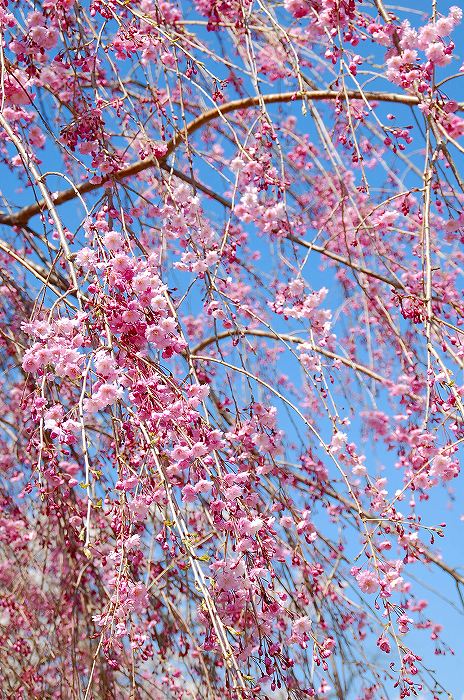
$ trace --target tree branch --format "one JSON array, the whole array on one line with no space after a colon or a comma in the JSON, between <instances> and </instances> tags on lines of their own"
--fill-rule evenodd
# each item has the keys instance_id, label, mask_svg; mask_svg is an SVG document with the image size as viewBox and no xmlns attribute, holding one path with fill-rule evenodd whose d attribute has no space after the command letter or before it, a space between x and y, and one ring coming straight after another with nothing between
<instances>
[{"instance_id":1,"label":"tree branch","mask_svg":"<svg viewBox=\"0 0 464 700\"><path fill-rule=\"evenodd\" d=\"M210 121L219 117L223 117L229 113L266 104L275 104L301 100L318 101L344 99L345 93L333 90L311 90L300 92L289 92L250 97L232 101L222 105L218 105L201 114L187 124L186 128L176 134L167 144L167 152L160 160L153 157L137 161L115 173L108 174L101 177L98 182L87 181L75 187L64 190L53 196L53 205L57 206L73 200L77 197L94 191L109 183L118 182L138 174L152 167L170 168L167 164L167 159L185 139ZM346 96L351 99L355 99L384 102L414 106L419 104L419 98L412 95L393 93L351 91L346 91ZM0 224L11 226L19 226L24 225L34 216L45 210L47 206L43 199L38 202L27 206L15 214L0 215ZM464 110L464 103L460 103L459 108Z\"/></svg>"},{"instance_id":2,"label":"tree branch","mask_svg":"<svg viewBox=\"0 0 464 700\"><path fill-rule=\"evenodd\" d=\"M318 490L329 497L340 502L348 509L356 515L360 515L367 521L375 515L364 509L359 510L356 504L327 484L320 482L312 481L298 474L292 472L292 476L295 480ZM410 542L411 549L419 559L421 555L454 579L457 584L464 585L464 577L453 568L445 563L439 556L435 554L422 542L418 543Z\"/></svg>"},{"instance_id":3,"label":"tree branch","mask_svg":"<svg viewBox=\"0 0 464 700\"><path fill-rule=\"evenodd\" d=\"M375 380L383 384L387 384L388 380L367 367L352 360L336 354L328 350L303 339L299 337L287 334L279 334L257 329L244 329L237 333L233 331L223 331L200 342L195 347L191 349L191 354L196 355L205 348L218 340L230 337L244 335L282 340L298 344L308 343L313 351L326 357L340 362L345 365L355 370L365 374Z\"/></svg>"}]
</instances>

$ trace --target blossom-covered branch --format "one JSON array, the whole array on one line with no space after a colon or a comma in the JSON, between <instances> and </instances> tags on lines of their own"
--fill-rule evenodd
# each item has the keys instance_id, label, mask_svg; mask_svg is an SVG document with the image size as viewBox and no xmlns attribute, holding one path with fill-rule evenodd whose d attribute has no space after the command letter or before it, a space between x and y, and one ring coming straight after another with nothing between
<instances>
[{"instance_id":1,"label":"blossom-covered branch","mask_svg":"<svg viewBox=\"0 0 464 700\"><path fill-rule=\"evenodd\" d=\"M460 686L449 672L457 630L444 624L443 605L462 614L462 574L454 545L460 538L460 455L464 441L464 314L462 283L464 228L462 166L464 123L459 90L463 72L456 55L462 16L459 7L397 8L354 0L194 0L7 1L0 7L0 157L1 177L0 294L0 693L13 700L36 698L82 700L228 700L441 698Z\"/></svg>"}]
</instances>

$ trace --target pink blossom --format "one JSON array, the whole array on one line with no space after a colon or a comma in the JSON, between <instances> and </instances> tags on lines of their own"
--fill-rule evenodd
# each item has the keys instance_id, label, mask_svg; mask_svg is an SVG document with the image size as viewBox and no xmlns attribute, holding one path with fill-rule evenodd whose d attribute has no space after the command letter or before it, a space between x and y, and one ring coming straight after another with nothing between
<instances>
[{"instance_id":1,"label":"pink blossom","mask_svg":"<svg viewBox=\"0 0 464 700\"><path fill-rule=\"evenodd\" d=\"M124 243L122 236L118 232L114 231L108 231L103 238L103 243L105 247L112 251L120 250L123 247Z\"/></svg>"},{"instance_id":2,"label":"pink blossom","mask_svg":"<svg viewBox=\"0 0 464 700\"><path fill-rule=\"evenodd\" d=\"M115 402L122 394L122 389L113 383L103 383L98 389L96 393L92 395L91 400L92 404L92 408L96 408L98 410L105 408ZM88 401L87 404L88 410L90 410L90 405Z\"/></svg>"},{"instance_id":3,"label":"pink blossom","mask_svg":"<svg viewBox=\"0 0 464 700\"><path fill-rule=\"evenodd\" d=\"M29 133L29 140L32 145L38 148L42 148L45 144L46 141L45 136L42 131L39 127L34 125L30 128Z\"/></svg>"},{"instance_id":4,"label":"pink blossom","mask_svg":"<svg viewBox=\"0 0 464 700\"><path fill-rule=\"evenodd\" d=\"M241 518L238 523L239 529L242 535L254 536L264 527L264 522L261 518L257 517L252 520L245 518Z\"/></svg>"},{"instance_id":5,"label":"pink blossom","mask_svg":"<svg viewBox=\"0 0 464 700\"><path fill-rule=\"evenodd\" d=\"M391 650L391 647L388 638L384 636L381 636L377 641L377 645L381 651L388 654Z\"/></svg>"},{"instance_id":6,"label":"pink blossom","mask_svg":"<svg viewBox=\"0 0 464 700\"><path fill-rule=\"evenodd\" d=\"M361 590L366 593L371 594L375 593L379 589L379 584L378 577L371 571L367 570L363 570L356 575L356 579Z\"/></svg>"},{"instance_id":7,"label":"pink blossom","mask_svg":"<svg viewBox=\"0 0 464 700\"><path fill-rule=\"evenodd\" d=\"M438 30L436 24L427 24L419 30L418 41L418 47L424 50L432 43L435 42L439 35Z\"/></svg>"},{"instance_id":8,"label":"pink blossom","mask_svg":"<svg viewBox=\"0 0 464 700\"><path fill-rule=\"evenodd\" d=\"M102 350L101 350L96 353L95 358L95 367L97 372L106 378L115 378L116 374L116 364L113 358Z\"/></svg>"},{"instance_id":9,"label":"pink blossom","mask_svg":"<svg viewBox=\"0 0 464 700\"><path fill-rule=\"evenodd\" d=\"M118 480L115 485L115 489L122 491L127 491L132 489L138 484L139 480L137 476L132 476L122 480Z\"/></svg>"},{"instance_id":10,"label":"pink blossom","mask_svg":"<svg viewBox=\"0 0 464 700\"><path fill-rule=\"evenodd\" d=\"M309 3L305 0L285 0L284 5L285 9L289 12L296 18L301 18L309 14L311 7Z\"/></svg>"},{"instance_id":11,"label":"pink blossom","mask_svg":"<svg viewBox=\"0 0 464 700\"><path fill-rule=\"evenodd\" d=\"M335 453L338 452L344 448L347 442L347 435L339 431L336 431L333 436L330 445L331 451Z\"/></svg>"},{"instance_id":12,"label":"pink blossom","mask_svg":"<svg viewBox=\"0 0 464 700\"><path fill-rule=\"evenodd\" d=\"M445 49L444 45L440 42L433 42L428 45L425 51L427 58L431 61L438 66L444 66L448 64L451 60L451 55L445 53Z\"/></svg>"},{"instance_id":13,"label":"pink blossom","mask_svg":"<svg viewBox=\"0 0 464 700\"><path fill-rule=\"evenodd\" d=\"M458 476L459 472L459 466L457 462L452 460L448 455L439 452L433 459L430 471L430 475L441 479L444 481L448 481Z\"/></svg>"},{"instance_id":14,"label":"pink blossom","mask_svg":"<svg viewBox=\"0 0 464 700\"><path fill-rule=\"evenodd\" d=\"M54 47L57 43L58 39L58 31L54 28L48 28L41 26L34 26L30 31L30 35L33 41L40 47L46 49L50 49Z\"/></svg>"},{"instance_id":15,"label":"pink blossom","mask_svg":"<svg viewBox=\"0 0 464 700\"><path fill-rule=\"evenodd\" d=\"M292 633L300 635L307 633L311 630L311 619L307 616L303 616L293 621L292 626Z\"/></svg>"}]
</instances>

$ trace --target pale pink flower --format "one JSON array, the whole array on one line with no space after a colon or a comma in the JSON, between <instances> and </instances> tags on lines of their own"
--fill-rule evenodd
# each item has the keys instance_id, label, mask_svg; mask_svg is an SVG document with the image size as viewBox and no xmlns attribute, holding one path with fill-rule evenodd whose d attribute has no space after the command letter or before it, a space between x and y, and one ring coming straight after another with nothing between
<instances>
[{"instance_id":1,"label":"pale pink flower","mask_svg":"<svg viewBox=\"0 0 464 700\"><path fill-rule=\"evenodd\" d=\"M290 13L297 19L307 16L310 12L311 8L310 4L305 0L285 0L284 5L285 9Z\"/></svg>"},{"instance_id":2,"label":"pale pink flower","mask_svg":"<svg viewBox=\"0 0 464 700\"><path fill-rule=\"evenodd\" d=\"M442 453L439 453L434 457L430 471L430 475L441 479L444 481L449 481L459 475L459 466L456 461L452 461L450 457Z\"/></svg>"},{"instance_id":3,"label":"pale pink flower","mask_svg":"<svg viewBox=\"0 0 464 700\"><path fill-rule=\"evenodd\" d=\"M295 634L302 635L309 632L311 630L312 622L308 616L305 616L298 618L293 622L292 627L292 633Z\"/></svg>"},{"instance_id":4,"label":"pale pink flower","mask_svg":"<svg viewBox=\"0 0 464 700\"><path fill-rule=\"evenodd\" d=\"M437 40L438 34L436 25L432 24L428 24L419 29L418 40L418 45L420 49L425 49L433 42Z\"/></svg>"},{"instance_id":5,"label":"pale pink flower","mask_svg":"<svg viewBox=\"0 0 464 700\"><path fill-rule=\"evenodd\" d=\"M369 570L364 570L357 573L356 579L361 590L366 593L371 594L375 593L379 587L379 583L378 578L375 573Z\"/></svg>"},{"instance_id":6,"label":"pale pink flower","mask_svg":"<svg viewBox=\"0 0 464 700\"><path fill-rule=\"evenodd\" d=\"M124 241L120 233L113 230L106 233L103 238L103 243L106 248L112 251L119 250L124 246Z\"/></svg>"},{"instance_id":7,"label":"pale pink flower","mask_svg":"<svg viewBox=\"0 0 464 700\"><path fill-rule=\"evenodd\" d=\"M425 53L428 59L436 65L439 66L444 66L448 64L451 60L451 55L445 53L445 46L440 42L433 42L426 48Z\"/></svg>"},{"instance_id":8,"label":"pale pink flower","mask_svg":"<svg viewBox=\"0 0 464 700\"><path fill-rule=\"evenodd\" d=\"M118 480L115 485L115 490L126 491L130 490L133 488L140 482L137 476L132 476L122 480Z\"/></svg>"},{"instance_id":9,"label":"pale pink flower","mask_svg":"<svg viewBox=\"0 0 464 700\"><path fill-rule=\"evenodd\" d=\"M344 432L337 431L333 436L330 445L331 452L335 453L341 451L345 446L347 442L347 436Z\"/></svg>"}]
</instances>

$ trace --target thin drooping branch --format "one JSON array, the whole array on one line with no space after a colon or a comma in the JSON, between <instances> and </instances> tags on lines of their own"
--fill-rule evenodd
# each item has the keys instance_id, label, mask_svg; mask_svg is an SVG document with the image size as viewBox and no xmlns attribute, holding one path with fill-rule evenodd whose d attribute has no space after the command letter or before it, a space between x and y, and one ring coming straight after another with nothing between
<instances>
[{"instance_id":1,"label":"thin drooping branch","mask_svg":"<svg viewBox=\"0 0 464 700\"><path fill-rule=\"evenodd\" d=\"M348 259L322 246L319 246L292 235L288 235L287 238L297 244L308 249L319 253L344 265L345 265L358 272L377 279L397 289L401 289L404 288L400 281L390 277L388 277Z\"/></svg>"},{"instance_id":2,"label":"thin drooping branch","mask_svg":"<svg viewBox=\"0 0 464 700\"><path fill-rule=\"evenodd\" d=\"M388 380L371 369L352 360L332 352L327 349L314 344L299 337L288 334L280 334L258 329L242 329L238 332L230 331L229 330L220 332L215 335L205 339L196 345L191 351L191 355L196 355L205 348L219 340L230 337L251 336L281 340L292 343L301 344L305 343L311 346L313 351L326 357L332 359L366 375L382 384L387 384Z\"/></svg>"},{"instance_id":3,"label":"thin drooping branch","mask_svg":"<svg viewBox=\"0 0 464 700\"><path fill-rule=\"evenodd\" d=\"M137 161L117 172L102 176L97 181L87 180L83 183L62 191L53 196L53 205L57 206L73 200L79 196L92 192L111 182L120 182L153 167L159 167L170 170L166 160L186 138L211 121L224 116L230 113L265 104L274 104L305 100L310 101L321 101L341 99L346 96L350 99L372 102L382 102L415 106L420 103L419 98L413 95L378 92L365 92L350 90L343 93L333 90L312 90L300 92L286 92L255 96L231 101L223 105L218 105L200 115L191 121L168 142L165 155L159 159L152 157ZM33 217L46 209L46 203L44 199L23 208L15 214L7 214L0 216L0 224L11 226L20 226L25 224ZM464 110L464 102L458 107Z\"/></svg>"},{"instance_id":4,"label":"thin drooping branch","mask_svg":"<svg viewBox=\"0 0 464 700\"><path fill-rule=\"evenodd\" d=\"M0 250L9 256L22 266L25 269L36 277L43 285L52 290L56 294L60 294L55 287L56 287L66 290L69 286L55 274L51 268L47 270L21 255L5 242L0 239Z\"/></svg>"},{"instance_id":5,"label":"thin drooping branch","mask_svg":"<svg viewBox=\"0 0 464 700\"><path fill-rule=\"evenodd\" d=\"M359 509L357 505L346 496L333 488L327 483L320 481L312 481L297 473L292 473L292 478L299 482L318 490L322 493L342 504L355 515L360 515L367 523L374 515L364 508ZM419 556L423 556L449 576L454 579L457 585L464 585L464 577L455 569L442 560L439 556L435 554L424 544L411 541L410 545L412 550ZM223 338L228 336L233 337L234 333L230 331L220 333L202 342L195 347L194 351L199 352L217 339ZM210 396L227 424L232 427L234 420L227 410L221 409L219 401L212 390ZM262 331L258 330L242 331L242 335L253 335L273 338L272 332ZM287 334L283 334L278 337L287 342L302 343L302 339ZM366 368L357 365L356 369L362 372ZM342 361L347 359L336 356ZM315 352L318 346L314 346ZM378 377L385 382L384 378Z\"/></svg>"},{"instance_id":6,"label":"thin drooping branch","mask_svg":"<svg viewBox=\"0 0 464 700\"><path fill-rule=\"evenodd\" d=\"M292 476L295 480L311 487L319 490L324 494L342 504L355 515L361 515L365 521L371 520L373 515L363 508L359 511L358 506L347 497L327 484L310 480L298 474L293 473ZM440 557L435 554L425 545L420 543L411 542L411 548L418 556L422 555L428 560L454 579L457 584L464 585L464 576L458 573L455 569L444 562Z\"/></svg>"}]
</instances>

